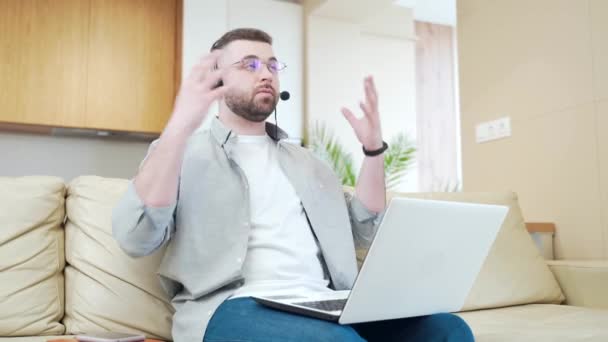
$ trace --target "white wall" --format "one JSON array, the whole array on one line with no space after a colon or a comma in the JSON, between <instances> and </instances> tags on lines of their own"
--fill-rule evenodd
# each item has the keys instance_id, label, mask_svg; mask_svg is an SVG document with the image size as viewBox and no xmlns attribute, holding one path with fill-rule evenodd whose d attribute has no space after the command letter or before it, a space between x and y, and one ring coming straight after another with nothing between
<instances>
[{"instance_id":1,"label":"white wall","mask_svg":"<svg viewBox=\"0 0 608 342\"><path fill-rule=\"evenodd\" d=\"M334 131L340 140L353 155L358 170L363 158L361 147L348 123L340 112L342 106L349 108L355 113L362 114L358 102L364 99L363 84L363 77L368 74L374 76L379 95L379 107L384 137L386 141L399 132L406 132L414 142L416 138L415 85L415 41L410 39L362 33L360 24L312 15L307 17L307 117L310 128L315 121L323 121ZM404 191L418 191L417 169L414 165L399 190ZM403 25L410 26L409 30L413 33L413 22L411 17L403 19Z\"/></svg>"},{"instance_id":2,"label":"white wall","mask_svg":"<svg viewBox=\"0 0 608 342\"><path fill-rule=\"evenodd\" d=\"M183 72L184 78L199 58L209 52L210 46L225 32L231 29L242 27L252 27L264 30L273 37L273 48L278 59L286 63L288 67L280 76L282 90L288 90L291 95L290 101L278 103L278 123L293 139L301 139L302 135L303 107L303 27L302 22L303 14L302 5L273 0L184 0L184 23ZM211 108L208 119L217 113L217 106ZM203 130L209 125L209 119L202 126ZM274 123L274 115L267 120Z\"/></svg>"},{"instance_id":3,"label":"white wall","mask_svg":"<svg viewBox=\"0 0 608 342\"><path fill-rule=\"evenodd\" d=\"M68 181L80 175L95 175L107 177L129 178L134 175L141 160L146 154L148 143L142 142L109 140L98 138L68 137L46 136L29 134L0 132L0 176L16 177L30 175L50 175L60 177Z\"/></svg>"},{"instance_id":4,"label":"white wall","mask_svg":"<svg viewBox=\"0 0 608 342\"><path fill-rule=\"evenodd\" d=\"M211 46L220 36L228 30L228 13L227 0L183 0L183 28L182 35L183 39L182 54L182 79L185 79L191 69L202 56L208 53Z\"/></svg>"}]
</instances>

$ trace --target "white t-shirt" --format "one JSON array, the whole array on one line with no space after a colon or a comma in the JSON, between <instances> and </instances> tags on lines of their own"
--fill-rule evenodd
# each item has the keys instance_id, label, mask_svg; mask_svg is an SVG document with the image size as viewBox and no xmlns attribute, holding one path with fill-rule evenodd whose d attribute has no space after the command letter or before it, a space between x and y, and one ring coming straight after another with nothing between
<instances>
[{"instance_id":1,"label":"white t-shirt","mask_svg":"<svg viewBox=\"0 0 608 342\"><path fill-rule=\"evenodd\" d=\"M332 291L328 286L329 281L325 279L320 257L320 249L306 218L301 202L293 187L281 169L277 155L277 145L268 135L263 136L238 136L236 145L233 150L235 160L246 176L249 187L251 223L247 255L243 267L244 284L231 298L259 295L303 294Z\"/></svg>"}]
</instances>

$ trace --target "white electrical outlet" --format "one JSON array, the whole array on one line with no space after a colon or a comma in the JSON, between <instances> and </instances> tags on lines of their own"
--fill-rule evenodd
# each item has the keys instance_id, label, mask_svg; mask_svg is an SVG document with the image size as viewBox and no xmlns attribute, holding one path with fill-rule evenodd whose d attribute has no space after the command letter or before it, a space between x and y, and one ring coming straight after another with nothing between
<instances>
[{"instance_id":1,"label":"white electrical outlet","mask_svg":"<svg viewBox=\"0 0 608 342\"><path fill-rule=\"evenodd\" d=\"M499 119L478 124L476 127L476 142L480 143L494 140L504 138L511 136L511 130L510 117L504 117Z\"/></svg>"}]
</instances>

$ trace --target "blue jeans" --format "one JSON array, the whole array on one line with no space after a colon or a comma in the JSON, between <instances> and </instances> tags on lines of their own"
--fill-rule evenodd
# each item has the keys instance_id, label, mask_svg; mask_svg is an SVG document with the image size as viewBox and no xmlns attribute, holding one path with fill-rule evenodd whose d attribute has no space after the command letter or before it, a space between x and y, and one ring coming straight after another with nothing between
<instances>
[{"instance_id":1,"label":"blue jeans","mask_svg":"<svg viewBox=\"0 0 608 342\"><path fill-rule=\"evenodd\" d=\"M460 317L450 314L438 314L429 316L347 325L341 325L331 322L288 313L268 308L259 304L250 298L236 298L225 302L217 309L208 325L203 342L306 342L310 341L321 342L353 341L360 342L368 341L397 342L410 341L461 342L475 341L468 325Z\"/></svg>"}]
</instances>

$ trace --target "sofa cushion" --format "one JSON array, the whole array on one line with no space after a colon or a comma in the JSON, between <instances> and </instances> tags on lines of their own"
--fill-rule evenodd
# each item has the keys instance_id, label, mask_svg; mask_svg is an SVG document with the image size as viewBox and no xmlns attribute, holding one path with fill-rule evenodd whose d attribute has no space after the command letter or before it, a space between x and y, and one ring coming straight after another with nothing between
<instances>
[{"instance_id":1,"label":"sofa cushion","mask_svg":"<svg viewBox=\"0 0 608 342\"><path fill-rule=\"evenodd\" d=\"M462 311L536 303L561 303L564 299L562 292L552 273L537 249L526 229L516 194L512 193L469 193L461 192L443 193L388 193L388 202L394 196L427 199L505 205L509 207L509 211L493 245L471 290ZM366 251L357 251L360 259L365 255Z\"/></svg>"},{"instance_id":2,"label":"sofa cushion","mask_svg":"<svg viewBox=\"0 0 608 342\"><path fill-rule=\"evenodd\" d=\"M562 290L566 297L566 304L594 308L608 309L608 260L552 260L547 262L549 266L556 278Z\"/></svg>"},{"instance_id":3,"label":"sofa cushion","mask_svg":"<svg viewBox=\"0 0 608 342\"><path fill-rule=\"evenodd\" d=\"M469 324L475 336L475 341L482 342L512 341L525 342L574 342L578 341L593 342L608 341L608 310L604 310L562 305L538 304L518 306L505 308L475 311L458 314Z\"/></svg>"},{"instance_id":4,"label":"sofa cushion","mask_svg":"<svg viewBox=\"0 0 608 342\"><path fill-rule=\"evenodd\" d=\"M31 176L16 178L0 177L0 336L15 336L64 334L64 326L60 323L64 310L64 288L63 269L65 264L64 251L64 232L62 226L65 212L64 207L65 186L62 178Z\"/></svg>"},{"instance_id":5,"label":"sofa cushion","mask_svg":"<svg viewBox=\"0 0 608 342\"><path fill-rule=\"evenodd\" d=\"M45 342L49 341L65 339L66 340L72 339L75 337L73 336L65 335L67 336L37 336L15 337L0 337L0 342Z\"/></svg>"},{"instance_id":6,"label":"sofa cushion","mask_svg":"<svg viewBox=\"0 0 608 342\"><path fill-rule=\"evenodd\" d=\"M68 265L65 270L66 280L66 313L64 321L67 334L74 334L107 330L124 332L141 333L151 338L170 339L173 309L161 288L156 273L164 250L144 258L134 259L124 253L112 236L111 217L113 208L127 188L128 181L123 179L113 179L90 176L75 178L68 186L66 236L66 258Z\"/></svg>"},{"instance_id":7,"label":"sofa cushion","mask_svg":"<svg viewBox=\"0 0 608 342\"><path fill-rule=\"evenodd\" d=\"M65 335L67 336L40 336L18 337L5 337L7 338L0 337L0 342L77 342L75 336ZM161 342L161 340L150 339L146 339L145 342Z\"/></svg>"}]
</instances>

